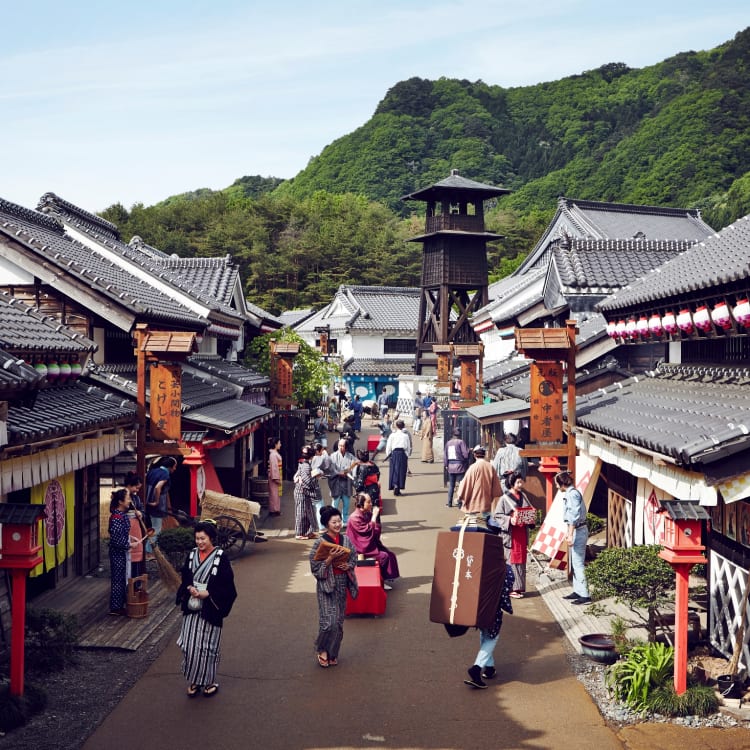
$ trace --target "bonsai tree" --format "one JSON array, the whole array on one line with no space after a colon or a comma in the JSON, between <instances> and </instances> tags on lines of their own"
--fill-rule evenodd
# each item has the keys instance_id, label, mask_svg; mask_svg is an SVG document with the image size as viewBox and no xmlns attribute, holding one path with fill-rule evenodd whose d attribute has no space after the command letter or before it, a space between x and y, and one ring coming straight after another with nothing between
<instances>
[{"instance_id":1,"label":"bonsai tree","mask_svg":"<svg viewBox=\"0 0 750 750\"><path fill-rule=\"evenodd\" d=\"M656 641L658 610L673 600L674 582L674 573L669 564L659 556L660 545L640 545L627 548L614 547L603 550L586 568L586 576L593 595L597 599L613 597L619 602L624 603L646 627L649 642Z\"/></svg>"}]
</instances>

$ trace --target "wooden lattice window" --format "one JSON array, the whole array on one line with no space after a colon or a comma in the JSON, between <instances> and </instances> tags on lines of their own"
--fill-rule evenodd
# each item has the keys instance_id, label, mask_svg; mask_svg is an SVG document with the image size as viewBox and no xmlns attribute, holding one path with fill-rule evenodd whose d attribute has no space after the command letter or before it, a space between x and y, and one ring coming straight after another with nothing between
<instances>
[{"instance_id":1,"label":"wooden lattice window","mask_svg":"<svg viewBox=\"0 0 750 750\"><path fill-rule=\"evenodd\" d=\"M607 523L608 537L607 542L608 546L627 548L633 546L633 501L615 492L610 489L608 501L608 518Z\"/></svg>"}]
</instances>

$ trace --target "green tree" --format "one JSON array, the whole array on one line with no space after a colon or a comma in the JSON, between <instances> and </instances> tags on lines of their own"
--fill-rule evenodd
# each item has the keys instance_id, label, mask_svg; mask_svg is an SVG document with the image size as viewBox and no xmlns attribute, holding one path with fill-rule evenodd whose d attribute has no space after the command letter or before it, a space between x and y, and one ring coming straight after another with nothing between
<instances>
[{"instance_id":1,"label":"green tree","mask_svg":"<svg viewBox=\"0 0 750 750\"><path fill-rule=\"evenodd\" d=\"M271 332L255 338L251 343L244 363L252 368L270 376L270 345L271 341L299 344L299 352L294 361L293 378L293 390L296 403L301 406L307 403L319 403L323 394L327 392L328 386L340 377L341 373L340 367L334 362L326 360L320 352L309 345L295 332L288 327L278 331Z\"/></svg>"}]
</instances>

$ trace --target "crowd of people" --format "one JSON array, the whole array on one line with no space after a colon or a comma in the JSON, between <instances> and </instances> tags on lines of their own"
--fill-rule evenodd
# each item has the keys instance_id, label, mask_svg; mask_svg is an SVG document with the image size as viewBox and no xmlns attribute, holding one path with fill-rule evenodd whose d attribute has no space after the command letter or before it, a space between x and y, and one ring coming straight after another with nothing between
<instances>
[{"instance_id":1,"label":"crowd of people","mask_svg":"<svg viewBox=\"0 0 750 750\"><path fill-rule=\"evenodd\" d=\"M384 392L372 408L380 438L374 452L355 448L364 407L357 395L350 403L352 414L340 424L343 402L335 396L326 409L318 409L313 424L313 442L301 448L293 476L295 539L313 541L309 554L311 574L315 577L318 606L318 632L315 657L321 668L337 666L342 639L347 596L357 597L357 560L369 560L379 567L384 589L391 590L400 573L396 555L383 542L381 471L376 458L388 463L387 489L397 498L405 491L415 433L421 438L421 461L433 464L437 411L436 400L416 392L411 432L399 414L393 414ZM529 534L537 514L524 488L529 468L513 434L508 434L490 462L483 444L469 448L457 427L443 446L442 457L447 483L447 506L463 510L463 526L499 536L506 573L493 626L479 629L480 645L475 661L469 668L466 684L481 690L495 674L494 653L505 613L512 613L511 599L522 599L526 590L526 568ZM188 696L214 696L219 688L216 678L223 620L228 616L237 595L231 565L217 543L217 524L209 520L194 524L195 546L185 558L176 600L184 615L177 643L181 649ZM122 488L112 491L109 522L111 583L110 614L125 615L128 580L141 576L167 516L172 515L171 478L178 465L175 458L167 456L152 463L144 483L132 472L125 477ZM564 498L564 519L571 556L573 591L565 597L573 604L590 603L584 565L587 538L586 507L570 473L560 472L554 479ZM280 437L269 437L267 457L269 517L280 517L284 471ZM331 452L327 451L329 433L336 431L340 436Z\"/></svg>"}]
</instances>

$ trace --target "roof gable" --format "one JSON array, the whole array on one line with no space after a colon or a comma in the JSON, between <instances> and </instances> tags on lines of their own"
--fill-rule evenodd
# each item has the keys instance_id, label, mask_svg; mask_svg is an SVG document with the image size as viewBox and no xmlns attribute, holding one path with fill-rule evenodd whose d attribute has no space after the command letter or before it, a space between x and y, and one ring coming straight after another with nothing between
<instances>
[{"instance_id":1,"label":"roof gable","mask_svg":"<svg viewBox=\"0 0 750 750\"><path fill-rule=\"evenodd\" d=\"M703 221L698 210L590 201L560 197L555 215L538 242L513 275L521 275L539 264L545 264L551 243L560 238L675 240L688 240L699 241L713 233L713 229Z\"/></svg>"}]
</instances>

